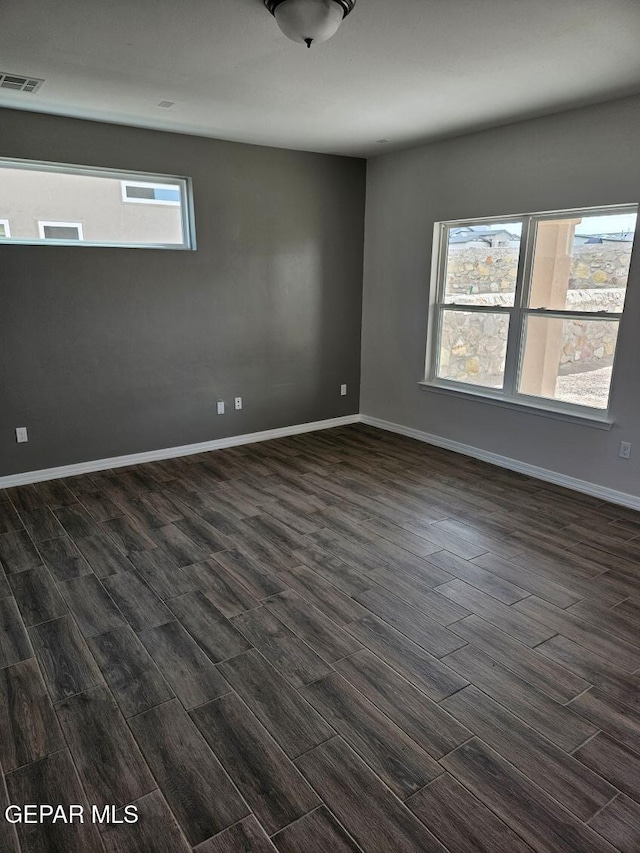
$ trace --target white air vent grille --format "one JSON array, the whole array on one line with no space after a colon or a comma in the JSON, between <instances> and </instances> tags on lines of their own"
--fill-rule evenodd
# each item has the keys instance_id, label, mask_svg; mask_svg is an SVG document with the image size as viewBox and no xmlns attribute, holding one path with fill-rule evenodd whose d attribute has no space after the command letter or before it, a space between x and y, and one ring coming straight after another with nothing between
<instances>
[{"instance_id":1,"label":"white air vent grille","mask_svg":"<svg viewBox=\"0 0 640 853\"><path fill-rule=\"evenodd\" d=\"M36 93L44 82L42 79L26 77L19 75L12 74L4 72L0 72L0 89L9 89L15 91L19 91L31 94Z\"/></svg>"}]
</instances>

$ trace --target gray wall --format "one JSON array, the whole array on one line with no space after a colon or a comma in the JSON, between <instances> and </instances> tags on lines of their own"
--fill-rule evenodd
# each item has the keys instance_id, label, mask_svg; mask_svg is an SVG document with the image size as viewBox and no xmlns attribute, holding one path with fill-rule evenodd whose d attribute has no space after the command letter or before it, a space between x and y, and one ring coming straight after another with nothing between
<instances>
[{"instance_id":1,"label":"gray wall","mask_svg":"<svg viewBox=\"0 0 640 853\"><path fill-rule=\"evenodd\" d=\"M0 475L192 443L359 412L360 348L365 161L280 150L2 109L0 113L0 155L189 176L193 177L198 251L0 245ZM17 445L14 427L28 426L30 443ZM245 410L233 412L232 397L243 396ZM229 413L216 416L216 400L225 399ZM340 383L349 384L348 397L340 397Z\"/></svg>"},{"instance_id":2,"label":"gray wall","mask_svg":"<svg viewBox=\"0 0 640 853\"><path fill-rule=\"evenodd\" d=\"M368 161L365 251L361 409L363 413L611 488L640 496L640 240L636 240L636 249L630 273L626 312L621 326L611 408L616 424L610 432L423 390L416 384L424 375L428 298L433 226L435 221L640 201L640 98L631 98L449 140ZM633 458L627 462L617 457L620 440L633 442Z\"/></svg>"}]
</instances>

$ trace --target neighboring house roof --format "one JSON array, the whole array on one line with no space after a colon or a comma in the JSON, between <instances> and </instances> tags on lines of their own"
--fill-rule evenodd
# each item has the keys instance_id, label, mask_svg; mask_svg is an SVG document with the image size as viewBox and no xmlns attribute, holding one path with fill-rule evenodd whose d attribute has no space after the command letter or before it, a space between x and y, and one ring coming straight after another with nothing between
<instances>
[{"instance_id":1,"label":"neighboring house roof","mask_svg":"<svg viewBox=\"0 0 640 853\"><path fill-rule=\"evenodd\" d=\"M501 230L495 230L482 226L465 226L451 229L449 236L449 244L465 245L471 243L482 243L489 246L495 245L496 241L508 241L519 242L520 236L512 233L505 229ZM615 234L575 235L575 242L581 245L620 242L632 242L634 238L634 232L622 232Z\"/></svg>"},{"instance_id":2,"label":"neighboring house roof","mask_svg":"<svg viewBox=\"0 0 640 853\"><path fill-rule=\"evenodd\" d=\"M459 228L455 228L450 231L449 240L449 244L464 244L472 242L482 242L490 245L498 239L513 241L519 241L519 236L511 233L506 230L496 230L480 226L466 226Z\"/></svg>"},{"instance_id":3,"label":"neighboring house roof","mask_svg":"<svg viewBox=\"0 0 640 853\"><path fill-rule=\"evenodd\" d=\"M584 244L600 244L614 242L632 242L634 236L633 232L623 232L619 234L606 234L584 235L576 235L577 239L581 241Z\"/></svg>"},{"instance_id":4,"label":"neighboring house roof","mask_svg":"<svg viewBox=\"0 0 640 853\"><path fill-rule=\"evenodd\" d=\"M619 235L603 235L603 242L632 242L634 237L634 233L630 232L625 234Z\"/></svg>"}]
</instances>

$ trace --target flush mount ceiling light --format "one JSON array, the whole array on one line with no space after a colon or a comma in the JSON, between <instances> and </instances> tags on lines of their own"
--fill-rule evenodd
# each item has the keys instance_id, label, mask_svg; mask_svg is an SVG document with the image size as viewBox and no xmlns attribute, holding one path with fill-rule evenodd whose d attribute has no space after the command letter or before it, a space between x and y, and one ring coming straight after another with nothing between
<instances>
[{"instance_id":1,"label":"flush mount ceiling light","mask_svg":"<svg viewBox=\"0 0 640 853\"><path fill-rule=\"evenodd\" d=\"M265 5L275 18L281 31L290 39L297 43L306 44L309 49L312 44L324 42L333 36L337 31L344 18L353 10L356 0L264 0Z\"/></svg>"}]
</instances>

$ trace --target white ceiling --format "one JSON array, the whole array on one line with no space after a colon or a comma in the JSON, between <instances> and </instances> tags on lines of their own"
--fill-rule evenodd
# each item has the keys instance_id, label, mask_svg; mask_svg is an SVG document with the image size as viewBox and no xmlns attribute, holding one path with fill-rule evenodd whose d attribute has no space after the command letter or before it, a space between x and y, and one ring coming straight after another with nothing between
<instances>
[{"instance_id":1,"label":"white ceiling","mask_svg":"<svg viewBox=\"0 0 640 853\"><path fill-rule=\"evenodd\" d=\"M2 0L0 7L0 71L45 78L46 84L34 96L0 89L0 105L289 148L365 156L435 138L640 92L640 0L360 0L334 39L308 50L286 40L260 0ZM161 99L176 102L170 110L158 107Z\"/></svg>"}]
</instances>

